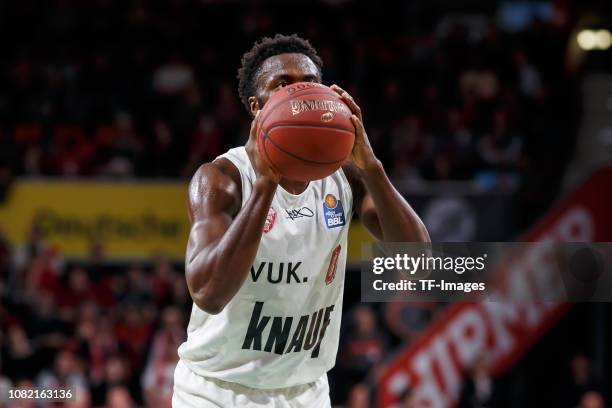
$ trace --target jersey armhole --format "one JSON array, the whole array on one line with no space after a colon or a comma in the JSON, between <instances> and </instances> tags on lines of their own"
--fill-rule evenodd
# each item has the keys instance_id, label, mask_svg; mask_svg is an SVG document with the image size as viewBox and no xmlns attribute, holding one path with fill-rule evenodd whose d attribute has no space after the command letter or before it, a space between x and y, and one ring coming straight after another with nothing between
<instances>
[{"instance_id":1,"label":"jersey armhole","mask_svg":"<svg viewBox=\"0 0 612 408\"><path fill-rule=\"evenodd\" d=\"M222 158L226 159L235 167L231 170L238 172L240 176L241 198L241 208L242 208L252 192L252 185L256 178L255 171L244 146L233 148L216 158L215 160Z\"/></svg>"},{"instance_id":2,"label":"jersey armhole","mask_svg":"<svg viewBox=\"0 0 612 408\"><path fill-rule=\"evenodd\" d=\"M243 186L244 182L242 173L236 163L233 162L230 157L225 156L221 156L213 160L212 164L214 165L222 172L232 179L236 184L240 193L240 197L241 209L244 204L244 193Z\"/></svg>"}]
</instances>

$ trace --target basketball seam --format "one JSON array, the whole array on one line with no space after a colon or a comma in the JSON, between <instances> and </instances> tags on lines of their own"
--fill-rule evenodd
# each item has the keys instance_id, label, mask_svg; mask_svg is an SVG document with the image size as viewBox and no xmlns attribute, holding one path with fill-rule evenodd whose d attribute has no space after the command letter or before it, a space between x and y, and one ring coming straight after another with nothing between
<instances>
[{"instance_id":1,"label":"basketball seam","mask_svg":"<svg viewBox=\"0 0 612 408\"><path fill-rule=\"evenodd\" d=\"M280 172L276 165L273 162L268 154L265 142L266 137L264 131L264 136L262 144L263 152L265 155L267 159L267 163L271 166L273 170L280 174ZM259 141L258 143L258 148L259 146ZM257 150L261 151L260 149Z\"/></svg>"},{"instance_id":2,"label":"basketball seam","mask_svg":"<svg viewBox=\"0 0 612 408\"><path fill-rule=\"evenodd\" d=\"M267 156L267 150L265 147L265 139L269 140L274 146L282 152L294 158L311 164L320 165L327 165L339 163L344 161L345 159L338 160L332 161L326 161L324 162L311 160L303 158L285 150L273 141L265 131L264 134L264 148Z\"/></svg>"},{"instance_id":3,"label":"basketball seam","mask_svg":"<svg viewBox=\"0 0 612 408\"><path fill-rule=\"evenodd\" d=\"M355 134L354 129L348 129L337 125L323 124L316 124L294 123L278 123L268 127L268 132L275 128L283 126L286 127L305 127L326 128L333 129L346 132L351 134Z\"/></svg>"}]
</instances>

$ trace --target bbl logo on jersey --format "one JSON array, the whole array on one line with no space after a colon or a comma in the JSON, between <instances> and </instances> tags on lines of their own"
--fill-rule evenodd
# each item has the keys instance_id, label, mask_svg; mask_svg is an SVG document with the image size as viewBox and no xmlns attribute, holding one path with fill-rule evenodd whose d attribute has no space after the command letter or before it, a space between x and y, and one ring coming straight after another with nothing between
<instances>
[{"instance_id":1,"label":"bbl logo on jersey","mask_svg":"<svg viewBox=\"0 0 612 408\"><path fill-rule=\"evenodd\" d=\"M323 211L324 215L325 223L328 228L332 228L346 225L345 224L345 216L341 200L337 200L335 196L331 194L327 194L324 201L323 206Z\"/></svg>"}]
</instances>

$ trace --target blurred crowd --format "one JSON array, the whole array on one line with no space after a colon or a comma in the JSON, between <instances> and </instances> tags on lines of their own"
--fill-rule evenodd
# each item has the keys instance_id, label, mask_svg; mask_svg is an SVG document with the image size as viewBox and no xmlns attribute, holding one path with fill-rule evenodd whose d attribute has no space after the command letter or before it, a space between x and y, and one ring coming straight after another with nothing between
<instances>
[{"instance_id":1,"label":"blurred crowd","mask_svg":"<svg viewBox=\"0 0 612 408\"><path fill-rule=\"evenodd\" d=\"M336 367L328 374L333 401L345 408L370 408L376 406L376 386L386 364L390 362L395 351L417 339L422 332L445 307L441 304L406 302L396 302L373 306L366 304L360 304L353 307L343 321L342 339ZM561 361L562 370L558 373L549 372L551 378L541 379L532 389L519 385L528 375L525 368L519 368L509 376L494 376L489 354L483 353L476 356L457 392L457 408L488 408L549 406L575 408L606 408L605 397L609 398L607 385L596 379L594 363L588 355L582 352L557 356ZM394 408L423 408L427 405L420 404L408 385ZM518 387L512 375L520 378ZM544 406L539 401L546 401Z\"/></svg>"},{"instance_id":2,"label":"blurred crowd","mask_svg":"<svg viewBox=\"0 0 612 408\"><path fill-rule=\"evenodd\" d=\"M143 264L114 264L105 259L104 248L98 244L92 244L88 258L79 262L67 262L57 247L48 243L39 230L33 228L25 245L13 249L0 228L0 408L35 407L34 401L24 401L3 405L1 390L9 387L59 389L71 388L77 397L63 406L75 408L96 407L170 407L174 369L178 360L177 348L185 340L187 324L192 305L183 273L162 255L155 256ZM335 403L347 403L354 408L370 406L376 373L395 347L412 341L431 321L442 306L431 303L416 304L390 303L387 308L376 311L371 306L353 305L343 321L342 338L337 367L329 376ZM361 389L367 400L360 405L353 401Z\"/></svg>"},{"instance_id":3,"label":"blurred crowd","mask_svg":"<svg viewBox=\"0 0 612 408\"><path fill-rule=\"evenodd\" d=\"M95 1L54 0L43 4L30 0L3 4L0 16L0 36L20 40L5 44L0 67L0 179L19 175L189 177L200 164L245 141L251 119L238 99L236 75L241 56L260 36L295 32L309 39L324 59L324 84L338 83L351 92L363 109L368 133L380 158L394 177L411 180L475 180L485 186L517 186L528 172L535 195L555 184L571 144L573 104L571 80L563 69L568 30L564 20L535 21L521 31L506 31L496 23L495 10L484 1L485 14L472 18L460 13L444 13L423 2L399 2L384 8L368 2L344 2L334 6L322 1L309 4L309 16L297 18L291 9L264 2L227 2L184 0L161 2L99 0Z\"/></svg>"},{"instance_id":4,"label":"blurred crowd","mask_svg":"<svg viewBox=\"0 0 612 408\"><path fill-rule=\"evenodd\" d=\"M57 248L49 244L35 227L22 247L13 249L0 231L0 391L9 387L59 389L71 388L77 397L64 406L69 408L102 407L170 407L174 370L178 360L177 349L186 336L186 328L192 304L181 268L173 265L161 253L141 264L114 264L106 261L103 246L94 243L86 260L68 263ZM342 319L341 338L336 367L328 374L333 405L348 408L369 408L375 406L376 385L385 366L396 352L416 340L447 305L440 303L399 302L375 304L356 303L349 298L345 300L347 310ZM562 352L558 366L563 367L563 373L550 373L551 377L541 382L542 387L555 387L559 392L546 396L558 406L589 408L604 408L605 384L597 381L594 375L593 363L587 354ZM477 357L459 392L459 408L522 406L515 401L524 401L533 391L510 386L492 374L488 356L484 354ZM398 408L420 408L408 388ZM33 401L22 401L4 405L0 398L0 408L36 407ZM359 287L359 273L348 273L348 287ZM573 335L565 335L574 342L574 326L569 325ZM525 379L527 372L519 370L516 375ZM565 381L559 390L556 382L560 379Z\"/></svg>"},{"instance_id":5,"label":"blurred crowd","mask_svg":"<svg viewBox=\"0 0 612 408\"><path fill-rule=\"evenodd\" d=\"M102 248L94 244L89 259L78 263L67 263L53 246L48 245L40 234L33 230L26 246L12 250L6 240L0 236L0 386L37 387L48 389L72 389L76 396L67 406L76 407L104 406L109 407L131 407L138 406L159 407L170 406L175 365L178 360L177 349L186 336L186 322L192 305L184 278L162 255L154 257L145 265L136 264L124 266L112 265L105 261ZM16 402L8 407L35 406L31 400L20 404Z\"/></svg>"},{"instance_id":6,"label":"blurred crowd","mask_svg":"<svg viewBox=\"0 0 612 408\"><path fill-rule=\"evenodd\" d=\"M105 259L103 247L93 243L88 259L78 262L66 262L57 248L49 244L37 229L33 228L25 246L13 249L0 231L0 387L37 387L51 389L71 388L76 391L76 398L65 406L74 408L95 407L170 407L174 369L178 360L177 349L185 338L187 324L192 305L183 274L162 255L153 257L145 264L118 265L110 263ZM375 309L370 305L352 304L343 320L340 349L336 367L329 376L333 402L352 408L373 407L375 382L384 364L396 349L413 341L431 322L444 305L431 303L403 303L397 302ZM8 408L35 406L25 403L8 405Z\"/></svg>"}]
</instances>

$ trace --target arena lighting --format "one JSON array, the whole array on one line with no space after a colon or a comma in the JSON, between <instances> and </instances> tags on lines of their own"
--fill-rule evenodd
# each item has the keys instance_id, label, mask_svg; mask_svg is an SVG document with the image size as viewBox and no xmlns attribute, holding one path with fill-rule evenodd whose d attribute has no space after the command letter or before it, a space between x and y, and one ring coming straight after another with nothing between
<instances>
[{"instance_id":1,"label":"arena lighting","mask_svg":"<svg viewBox=\"0 0 612 408\"><path fill-rule=\"evenodd\" d=\"M604 50L609 49L612 44L612 35L609 30L597 30L596 33L597 47L598 45L599 49Z\"/></svg>"},{"instance_id":2,"label":"arena lighting","mask_svg":"<svg viewBox=\"0 0 612 408\"><path fill-rule=\"evenodd\" d=\"M599 50L605 50L609 49L612 45L612 35L609 30L605 29L594 30L586 29L579 32L577 36L577 41L580 48L586 51Z\"/></svg>"}]
</instances>

